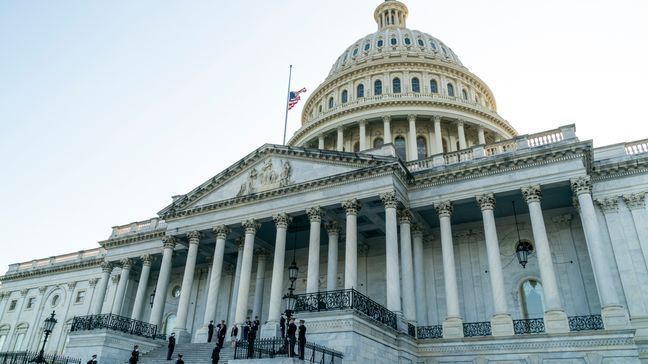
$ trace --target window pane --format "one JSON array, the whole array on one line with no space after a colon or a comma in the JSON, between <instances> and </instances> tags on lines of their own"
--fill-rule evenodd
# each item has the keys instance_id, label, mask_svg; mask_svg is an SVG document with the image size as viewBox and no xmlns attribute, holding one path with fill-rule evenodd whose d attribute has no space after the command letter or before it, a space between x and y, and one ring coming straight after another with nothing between
<instances>
[{"instance_id":1,"label":"window pane","mask_svg":"<svg viewBox=\"0 0 648 364\"><path fill-rule=\"evenodd\" d=\"M544 313L544 295L542 285L541 283L535 280L527 280L522 285L520 289L521 301L523 317L524 319L537 318L542 318Z\"/></svg>"},{"instance_id":2,"label":"window pane","mask_svg":"<svg viewBox=\"0 0 648 364\"><path fill-rule=\"evenodd\" d=\"M424 46L424 41L422 39L418 39L418 45L422 47Z\"/></svg>"},{"instance_id":3,"label":"window pane","mask_svg":"<svg viewBox=\"0 0 648 364\"><path fill-rule=\"evenodd\" d=\"M401 91L401 85L400 80L399 78L395 78L393 81L393 92L396 93L400 93Z\"/></svg>"},{"instance_id":4,"label":"window pane","mask_svg":"<svg viewBox=\"0 0 648 364\"><path fill-rule=\"evenodd\" d=\"M373 143L373 147L375 148L379 148L383 146L384 142L382 138L376 138Z\"/></svg>"},{"instance_id":5,"label":"window pane","mask_svg":"<svg viewBox=\"0 0 648 364\"><path fill-rule=\"evenodd\" d=\"M447 84L448 97L449 96L454 97L454 88L452 84Z\"/></svg>"},{"instance_id":6,"label":"window pane","mask_svg":"<svg viewBox=\"0 0 648 364\"><path fill-rule=\"evenodd\" d=\"M382 47L384 43L382 39L381 39L377 41L377 46L378 48Z\"/></svg>"},{"instance_id":7,"label":"window pane","mask_svg":"<svg viewBox=\"0 0 648 364\"><path fill-rule=\"evenodd\" d=\"M425 159L427 156L427 146L426 139L423 137L418 137L417 140L417 151L418 159Z\"/></svg>"},{"instance_id":8,"label":"window pane","mask_svg":"<svg viewBox=\"0 0 648 364\"><path fill-rule=\"evenodd\" d=\"M397 45L397 39L395 38L391 38L391 45Z\"/></svg>"},{"instance_id":9,"label":"window pane","mask_svg":"<svg viewBox=\"0 0 648 364\"><path fill-rule=\"evenodd\" d=\"M361 84L357 86L357 98L364 97L364 86L365 85Z\"/></svg>"},{"instance_id":10,"label":"window pane","mask_svg":"<svg viewBox=\"0 0 648 364\"><path fill-rule=\"evenodd\" d=\"M418 93L420 92L420 83L418 78L413 78L412 81L412 91Z\"/></svg>"},{"instance_id":11,"label":"window pane","mask_svg":"<svg viewBox=\"0 0 648 364\"><path fill-rule=\"evenodd\" d=\"M374 95L381 95L382 93L382 83L380 80L376 80L374 86Z\"/></svg>"},{"instance_id":12,"label":"window pane","mask_svg":"<svg viewBox=\"0 0 648 364\"><path fill-rule=\"evenodd\" d=\"M431 80L430 83L430 91L433 93L438 93L438 85L436 80Z\"/></svg>"},{"instance_id":13,"label":"window pane","mask_svg":"<svg viewBox=\"0 0 648 364\"><path fill-rule=\"evenodd\" d=\"M342 93L341 98L341 102L343 103L347 103L348 99L348 94L347 90L344 90Z\"/></svg>"},{"instance_id":14,"label":"window pane","mask_svg":"<svg viewBox=\"0 0 648 364\"><path fill-rule=\"evenodd\" d=\"M406 146L405 139L400 136L395 138L394 144L397 154L402 160L406 160Z\"/></svg>"}]
</instances>

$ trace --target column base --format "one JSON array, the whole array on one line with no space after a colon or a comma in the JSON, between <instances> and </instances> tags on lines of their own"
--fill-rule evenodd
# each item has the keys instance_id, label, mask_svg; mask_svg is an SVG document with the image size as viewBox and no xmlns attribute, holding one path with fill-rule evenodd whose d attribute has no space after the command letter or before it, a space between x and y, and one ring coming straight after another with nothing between
<instances>
[{"instance_id":1,"label":"column base","mask_svg":"<svg viewBox=\"0 0 648 364\"><path fill-rule=\"evenodd\" d=\"M544 317L545 333L567 333L570 331L568 319L564 311L560 310L554 310L545 312Z\"/></svg>"},{"instance_id":2,"label":"column base","mask_svg":"<svg viewBox=\"0 0 648 364\"><path fill-rule=\"evenodd\" d=\"M191 333L185 329L183 329L175 328L173 332L175 333L176 341L177 344L191 343Z\"/></svg>"},{"instance_id":3,"label":"column base","mask_svg":"<svg viewBox=\"0 0 648 364\"><path fill-rule=\"evenodd\" d=\"M513 336L514 334L513 322L511 316L508 314L495 314L491 319L491 328L492 336Z\"/></svg>"},{"instance_id":4,"label":"column base","mask_svg":"<svg viewBox=\"0 0 648 364\"><path fill-rule=\"evenodd\" d=\"M278 322L268 322L265 324L261 325L260 334L260 338L272 338L279 337L281 336L280 327Z\"/></svg>"},{"instance_id":5,"label":"column base","mask_svg":"<svg viewBox=\"0 0 648 364\"><path fill-rule=\"evenodd\" d=\"M609 305L602 308L601 314L603 322L604 328L607 330L614 330L625 329L630 328L630 323L628 313L623 306L619 305Z\"/></svg>"},{"instance_id":6,"label":"column base","mask_svg":"<svg viewBox=\"0 0 648 364\"><path fill-rule=\"evenodd\" d=\"M208 341L208 328L207 326L203 326L196 331L195 338L195 342L198 343L207 343ZM214 328L214 334L212 338L213 343L216 338L216 328Z\"/></svg>"},{"instance_id":7,"label":"column base","mask_svg":"<svg viewBox=\"0 0 648 364\"><path fill-rule=\"evenodd\" d=\"M464 338L463 327L463 322L462 318L458 317L448 317L442 324L443 334L443 338Z\"/></svg>"}]
</instances>

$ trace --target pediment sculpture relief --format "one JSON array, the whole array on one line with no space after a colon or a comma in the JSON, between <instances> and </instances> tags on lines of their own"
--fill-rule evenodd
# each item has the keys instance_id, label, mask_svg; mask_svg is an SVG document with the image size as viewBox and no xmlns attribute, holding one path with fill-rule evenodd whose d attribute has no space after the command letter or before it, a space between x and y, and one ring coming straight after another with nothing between
<instances>
[{"instance_id":1,"label":"pediment sculpture relief","mask_svg":"<svg viewBox=\"0 0 648 364\"><path fill-rule=\"evenodd\" d=\"M260 168L259 173L256 168L252 168L248 173L246 180L241 185L236 197L254 193L256 193L287 186L293 183L292 179L292 168L289 161L280 162L282 167L277 168L273 165L272 160L269 159L264 161Z\"/></svg>"}]
</instances>

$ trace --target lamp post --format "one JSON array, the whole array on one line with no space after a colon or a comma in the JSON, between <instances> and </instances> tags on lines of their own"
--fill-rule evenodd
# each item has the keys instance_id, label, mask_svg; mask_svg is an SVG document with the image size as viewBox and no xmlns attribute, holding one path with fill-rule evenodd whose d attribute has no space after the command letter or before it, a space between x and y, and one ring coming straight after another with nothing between
<instances>
[{"instance_id":1,"label":"lamp post","mask_svg":"<svg viewBox=\"0 0 648 364\"><path fill-rule=\"evenodd\" d=\"M285 301L285 307L286 305L285 313L287 317L287 321L289 321L293 314L295 309L297 298L294 294L294 284L297 278L299 269L296 264L294 257L292 262L288 269L288 274L290 282L290 286L288 289L289 292L282 297Z\"/></svg>"},{"instance_id":2,"label":"lamp post","mask_svg":"<svg viewBox=\"0 0 648 364\"><path fill-rule=\"evenodd\" d=\"M524 268L528 262L528 257L534 250L532 245L529 240L521 239L520 233L518 225L517 216L515 206L515 201L512 201L513 210L515 222L516 229L518 238L518 241L516 245L516 253L519 264Z\"/></svg>"},{"instance_id":3,"label":"lamp post","mask_svg":"<svg viewBox=\"0 0 648 364\"><path fill-rule=\"evenodd\" d=\"M44 349L48 339L48 337L52 332L57 321L54 317L55 317L55 311L53 311L50 317L46 318L44 322L44 332L45 336L42 347L40 351L38 356L29 362L42 363L48 363L44 358Z\"/></svg>"}]
</instances>

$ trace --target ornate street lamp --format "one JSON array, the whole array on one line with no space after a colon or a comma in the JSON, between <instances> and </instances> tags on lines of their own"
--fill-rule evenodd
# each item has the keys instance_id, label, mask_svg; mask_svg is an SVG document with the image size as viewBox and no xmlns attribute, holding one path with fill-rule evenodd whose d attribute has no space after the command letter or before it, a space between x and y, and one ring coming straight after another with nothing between
<instances>
[{"instance_id":1,"label":"ornate street lamp","mask_svg":"<svg viewBox=\"0 0 648 364\"><path fill-rule=\"evenodd\" d=\"M288 274L290 283L290 287L288 289L289 292L283 296L285 303L285 308L286 306L285 312L288 322L293 314L296 306L297 298L294 294L294 284L297 278L299 269L296 264L294 257L292 262L288 269Z\"/></svg>"},{"instance_id":2,"label":"ornate street lamp","mask_svg":"<svg viewBox=\"0 0 648 364\"><path fill-rule=\"evenodd\" d=\"M518 224L516 211L515 206L515 201L512 201L516 229L518 237L518 241L516 245L516 255L519 263L524 269L528 261L528 256L532 253L534 249L529 240L522 240L520 234Z\"/></svg>"},{"instance_id":3,"label":"ornate street lamp","mask_svg":"<svg viewBox=\"0 0 648 364\"><path fill-rule=\"evenodd\" d=\"M38 356L34 359L29 362L37 363L48 363L44 358L44 349L48 339L48 337L52 332L57 321L54 317L55 317L55 312L54 310L49 318L45 319L44 324L44 328L43 328L45 336L43 344Z\"/></svg>"}]
</instances>

